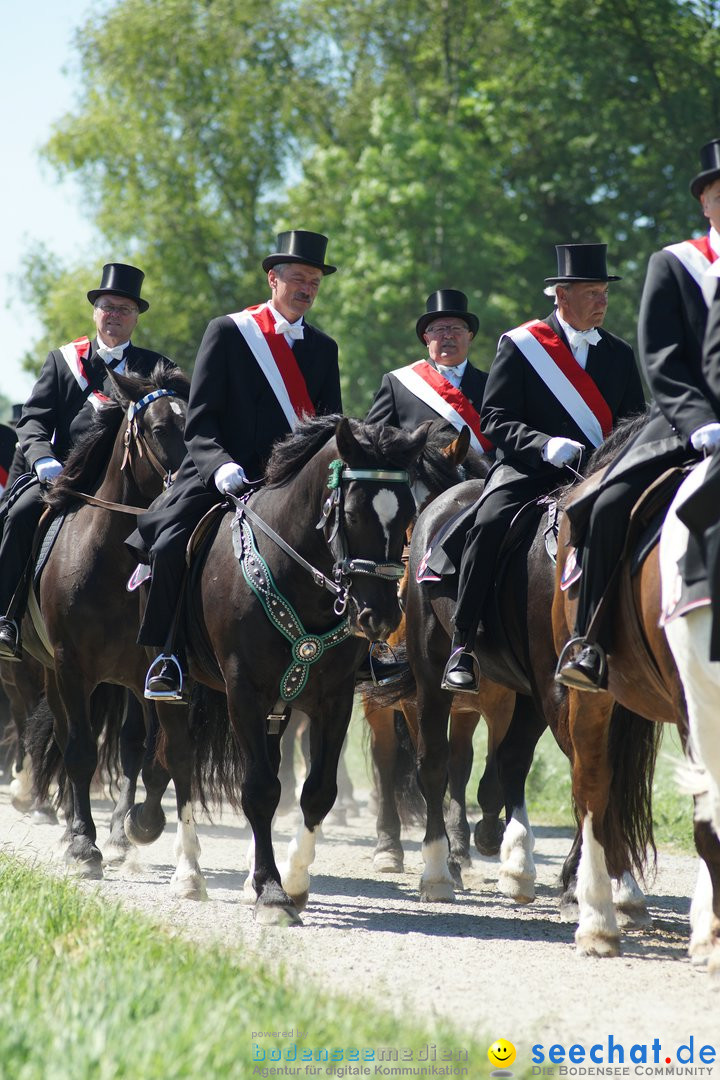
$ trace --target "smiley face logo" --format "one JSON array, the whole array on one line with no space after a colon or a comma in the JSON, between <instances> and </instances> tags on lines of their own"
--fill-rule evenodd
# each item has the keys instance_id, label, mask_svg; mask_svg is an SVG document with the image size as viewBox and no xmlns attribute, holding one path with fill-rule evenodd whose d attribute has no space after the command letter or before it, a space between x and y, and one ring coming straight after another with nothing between
<instances>
[{"instance_id":1,"label":"smiley face logo","mask_svg":"<svg viewBox=\"0 0 720 1080\"><path fill-rule=\"evenodd\" d=\"M516 1050L514 1045L507 1039L498 1039L492 1044L488 1050L488 1058L492 1065L497 1068L504 1069L512 1065L516 1058Z\"/></svg>"}]
</instances>

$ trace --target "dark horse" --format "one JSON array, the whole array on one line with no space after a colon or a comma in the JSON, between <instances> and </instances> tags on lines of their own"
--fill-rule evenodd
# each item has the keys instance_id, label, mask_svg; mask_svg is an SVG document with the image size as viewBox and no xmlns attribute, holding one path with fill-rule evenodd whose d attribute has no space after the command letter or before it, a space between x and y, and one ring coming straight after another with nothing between
<instances>
[{"instance_id":1,"label":"dark horse","mask_svg":"<svg viewBox=\"0 0 720 1080\"><path fill-rule=\"evenodd\" d=\"M91 702L100 683L130 688L139 702L143 700L146 655L136 643L139 610L137 597L125 588L135 565L123 543L131 527L128 509L147 507L182 460L185 450L183 435L189 380L175 367L159 364L149 379L111 374L113 402L99 413L95 425L72 451L61 476L46 497L51 508L65 517L41 575L37 593L32 592L23 635L27 650L47 665L46 696L55 719L54 742L60 749L72 796L72 816L68 824L67 860L76 872L87 877L102 877L102 861L91 811L90 786L98 760L97 743L98 723ZM169 779L163 769L148 760L142 774L149 797L146 819L148 836L157 837L165 824L159 801ZM135 753L128 765L111 826L111 842L126 847L122 821L134 798L139 762ZM38 785L47 784L57 761L51 740L39 762ZM145 708L146 731L152 729L152 713ZM32 618L32 609L37 606L42 620Z\"/></svg>"},{"instance_id":2,"label":"dark horse","mask_svg":"<svg viewBox=\"0 0 720 1080\"><path fill-rule=\"evenodd\" d=\"M254 899L256 919L270 923L297 923L309 889L308 868L314 857L315 830L334 804L338 760L351 714L356 672L371 641L386 639L400 621L397 590L405 532L415 510L409 480L427 439L427 424L410 433L333 416L307 420L273 450L264 486L247 500L253 516L224 514L210 543L188 600L188 631L190 677L227 696L227 717L223 713L220 695L204 695L218 704L207 709L206 746L194 743L186 720L175 707L157 703L163 739L160 748L176 788L178 815L178 863L172 886L184 896L202 897L205 893L192 807L193 745L197 745L198 771L212 750L218 792L241 806L253 831L254 851L247 889ZM273 723L289 702L311 718L310 743L311 765L300 796L303 822L292 846L282 883L273 852L271 824L281 794L278 773L283 722ZM258 517L295 552L291 556L258 525Z\"/></svg>"},{"instance_id":3,"label":"dark horse","mask_svg":"<svg viewBox=\"0 0 720 1080\"><path fill-rule=\"evenodd\" d=\"M494 683L517 695L509 732L495 749L498 784L491 795L504 799L507 824L501 850L501 887L507 894L526 901L534 897L532 840L525 802L525 784L538 738L549 724L560 747L571 758L566 690L554 682L556 659L551 619L555 579L553 552L557 509L553 500L528 507L525 527L519 527L502 555L490 608L484 614L485 631L475 641L483 678L477 700L481 707L483 690ZM475 500L482 490L478 481L456 488L437 499L419 518L412 539L406 612L408 657L417 687L418 729L418 776L428 809L423 852L425 864L420 887L424 899L452 900L461 869L450 857L442 806L448 767L447 719L453 695L441 688L441 674L447 657L455 586L447 582L417 584L417 571L432 538L449 517ZM624 765L647 777L656 747L647 737L648 723L628 717L621 730L625 748ZM644 859L648 823L633 819L630 802L637 804L642 797L636 794L633 799L615 802L616 827L636 868ZM644 913L643 899L628 877L617 897L631 919L638 905ZM575 846L567 866L568 878L579 856ZM635 428L627 427L618 438L626 440ZM618 771L618 787L627 790Z\"/></svg>"}]
</instances>

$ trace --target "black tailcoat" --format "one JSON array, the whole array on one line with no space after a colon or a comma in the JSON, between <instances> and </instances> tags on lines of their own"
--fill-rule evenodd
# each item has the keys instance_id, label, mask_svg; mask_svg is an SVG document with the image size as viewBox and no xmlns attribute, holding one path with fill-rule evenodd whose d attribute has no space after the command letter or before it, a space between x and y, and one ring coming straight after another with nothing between
<instances>
[{"instance_id":1,"label":"black tailcoat","mask_svg":"<svg viewBox=\"0 0 720 1080\"><path fill-rule=\"evenodd\" d=\"M413 394L394 374L388 373L383 376L381 384L366 417L366 422L389 424L407 430L413 430L420 424L428 420L437 420L442 417L432 407ZM479 413L482 405L483 395L488 376L468 362L462 377L459 388ZM429 359L431 366L435 366Z\"/></svg>"},{"instance_id":2,"label":"black tailcoat","mask_svg":"<svg viewBox=\"0 0 720 1080\"><path fill-rule=\"evenodd\" d=\"M52 456L63 462L75 442L89 427L96 411L87 399L89 392L80 387L60 350L56 349L49 353L17 425L18 441L30 468L40 459ZM124 355L127 374L149 376L157 362L172 363L159 353L134 346L131 342ZM105 363L97 353L97 339L92 339L90 358L83 363L89 381L97 380L94 388L108 393L109 380Z\"/></svg>"},{"instance_id":3,"label":"black tailcoat","mask_svg":"<svg viewBox=\"0 0 720 1080\"><path fill-rule=\"evenodd\" d=\"M241 465L250 480L260 480L275 441L290 432L288 421L268 382L235 322L227 315L211 321L204 335L193 371L185 435L188 451L167 499L138 519L138 528L127 540L128 547L142 559L150 551L153 568L151 584L138 640L143 644L164 647L177 605L183 573L185 546L194 527L205 513L222 499L213 480L218 467L233 461ZM317 415L342 412L337 345L333 339L305 323L303 339L294 342L293 351Z\"/></svg>"}]
</instances>

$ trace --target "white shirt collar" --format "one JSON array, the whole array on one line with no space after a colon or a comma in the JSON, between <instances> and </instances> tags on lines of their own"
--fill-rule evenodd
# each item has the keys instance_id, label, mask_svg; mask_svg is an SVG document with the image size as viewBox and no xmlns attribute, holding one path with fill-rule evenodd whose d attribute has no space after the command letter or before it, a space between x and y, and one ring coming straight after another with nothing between
<instances>
[{"instance_id":1,"label":"white shirt collar","mask_svg":"<svg viewBox=\"0 0 720 1080\"><path fill-rule=\"evenodd\" d=\"M96 338L97 349L103 348L108 350L111 349L121 349L124 353L130 345L130 340L127 341L117 346L106 345L102 340L98 334ZM124 374L126 365L126 360L124 356L121 361L114 365L113 370L119 374ZM108 361L101 357L107 366Z\"/></svg>"},{"instance_id":2,"label":"white shirt collar","mask_svg":"<svg viewBox=\"0 0 720 1080\"><path fill-rule=\"evenodd\" d=\"M437 370L449 381L458 387L465 372L468 362L467 358L459 364L455 365L443 365L436 363Z\"/></svg>"},{"instance_id":3,"label":"white shirt collar","mask_svg":"<svg viewBox=\"0 0 720 1080\"><path fill-rule=\"evenodd\" d=\"M274 307L270 301L267 301L267 306L271 313L276 325L281 319L285 318ZM302 316L293 322L287 320L290 326L295 327L303 327L303 316Z\"/></svg>"},{"instance_id":4,"label":"white shirt collar","mask_svg":"<svg viewBox=\"0 0 720 1080\"><path fill-rule=\"evenodd\" d=\"M709 244L716 256L720 257L720 233L712 225L709 231Z\"/></svg>"},{"instance_id":5,"label":"white shirt collar","mask_svg":"<svg viewBox=\"0 0 720 1080\"><path fill-rule=\"evenodd\" d=\"M572 337L577 331L564 320L560 316L559 312L556 307L555 313L559 323L566 336L572 354L581 368L585 370L587 363L589 350L589 346L587 342L582 342L578 347L573 347L570 343Z\"/></svg>"}]
</instances>

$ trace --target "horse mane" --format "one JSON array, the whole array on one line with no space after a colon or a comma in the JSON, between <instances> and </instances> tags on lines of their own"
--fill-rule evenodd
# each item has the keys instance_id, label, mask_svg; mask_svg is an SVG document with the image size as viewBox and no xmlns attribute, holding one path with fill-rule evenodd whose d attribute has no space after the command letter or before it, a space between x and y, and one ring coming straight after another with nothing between
<instances>
[{"instance_id":1,"label":"horse mane","mask_svg":"<svg viewBox=\"0 0 720 1080\"><path fill-rule=\"evenodd\" d=\"M633 437L647 424L650 410L648 405L644 411L625 418L616 425L607 437L594 451L588 460L584 475L589 476L594 472L606 466L615 459Z\"/></svg>"},{"instance_id":2,"label":"horse mane","mask_svg":"<svg viewBox=\"0 0 720 1080\"><path fill-rule=\"evenodd\" d=\"M458 436L457 430L445 421L440 420L432 423L428 433L428 438L417 464L418 478L424 482L430 491L440 493L465 480L476 479L484 479L490 469L490 462L487 456L469 448L464 461L458 465L453 464L444 451Z\"/></svg>"},{"instance_id":3,"label":"horse mane","mask_svg":"<svg viewBox=\"0 0 720 1080\"><path fill-rule=\"evenodd\" d=\"M265 480L268 487L280 486L295 476L308 462L334 435L338 422L344 418L340 413L307 418L299 423L295 430L275 444L265 471ZM412 434L384 424L369 424L357 419L347 418L354 436L371 461L379 461L389 468L406 468L408 448Z\"/></svg>"},{"instance_id":4,"label":"horse mane","mask_svg":"<svg viewBox=\"0 0 720 1080\"><path fill-rule=\"evenodd\" d=\"M58 478L45 494L45 501L55 512L64 513L78 503L77 493L92 490L101 478L110 459L113 447L129 401L137 400L157 389L173 390L181 399L188 401L190 381L179 368L165 361L159 361L148 377L132 374L111 373L110 393L112 400L95 414L89 428L74 445Z\"/></svg>"}]
</instances>

